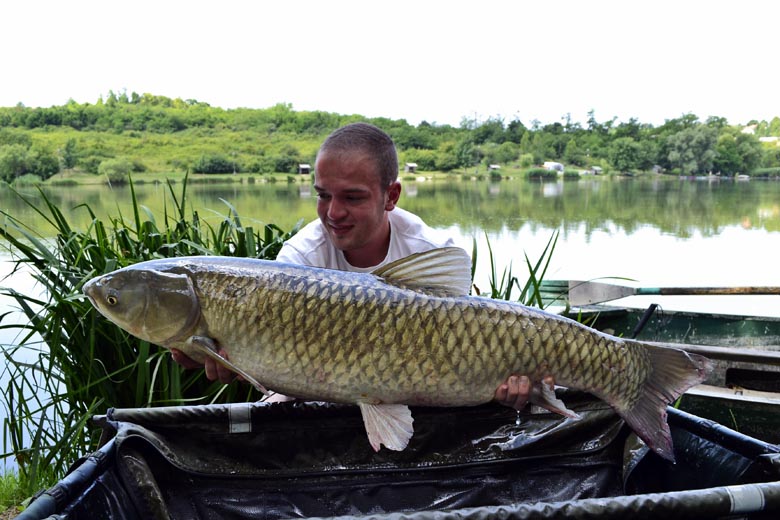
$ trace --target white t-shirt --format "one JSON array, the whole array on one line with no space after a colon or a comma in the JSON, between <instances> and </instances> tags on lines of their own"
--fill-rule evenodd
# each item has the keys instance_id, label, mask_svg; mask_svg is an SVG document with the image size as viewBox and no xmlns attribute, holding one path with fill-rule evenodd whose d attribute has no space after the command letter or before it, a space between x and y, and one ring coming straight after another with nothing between
<instances>
[{"instance_id":1,"label":"white t-shirt","mask_svg":"<svg viewBox=\"0 0 780 520\"><path fill-rule=\"evenodd\" d=\"M443 233L429 227L417 215L396 207L388 215L391 229L389 249L385 259L377 265L365 268L355 267L348 263L342 251L334 246L319 219L309 223L283 245L276 260L294 264L356 272L370 272L383 265L415 253L426 251L441 247L454 246L454 241Z\"/></svg>"}]
</instances>

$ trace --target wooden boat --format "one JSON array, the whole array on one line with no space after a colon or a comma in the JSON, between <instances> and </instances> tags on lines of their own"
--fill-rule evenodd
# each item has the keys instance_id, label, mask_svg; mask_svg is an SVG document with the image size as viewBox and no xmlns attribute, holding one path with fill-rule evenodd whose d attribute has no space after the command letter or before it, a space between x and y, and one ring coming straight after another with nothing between
<instances>
[{"instance_id":1,"label":"wooden boat","mask_svg":"<svg viewBox=\"0 0 780 520\"><path fill-rule=\"evenodd\" d=\"M679 407L699 416L711 419L754 437L773 443L780 443L780 318L674 311L665 311L658 308L638 309L593 305L569 310L567 315L577 318L599 330L623 337L632 337L645 341L669 344L708 356L715 363L715 370L703 384L689 390L680 401Z\"/></svg>"}]
</instances>

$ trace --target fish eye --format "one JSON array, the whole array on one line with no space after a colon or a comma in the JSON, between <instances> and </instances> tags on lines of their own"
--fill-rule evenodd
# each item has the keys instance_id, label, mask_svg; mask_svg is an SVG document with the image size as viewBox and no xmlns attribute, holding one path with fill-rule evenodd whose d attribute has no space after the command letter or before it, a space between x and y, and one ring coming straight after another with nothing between
<instances>
[{"instance_id":1,"label":"fish eye","mask_svg":"<svg viewBox=\"0 0 780 520\"><path fill-rule=\"evenodd\" d=\"M118 299L117 296L113 295L108 295L106 298L106 303L107 301L108 305L113 306L117 304L118 303Z\"/></svg>"}]
</instances>

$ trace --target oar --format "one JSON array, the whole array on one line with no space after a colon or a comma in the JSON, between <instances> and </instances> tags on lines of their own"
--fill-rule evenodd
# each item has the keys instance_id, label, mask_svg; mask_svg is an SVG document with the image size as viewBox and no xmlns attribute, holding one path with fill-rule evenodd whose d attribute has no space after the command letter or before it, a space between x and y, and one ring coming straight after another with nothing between
<instances>
[{"instance_id":1,"label":"oar","mask_svg":"<svg viewBox=\"0 0 780 520\"><path fill-rule=\"evenodd\" d=\"M650 341L642 341L653 345L684 350L687 352L702 355L711 359L726 361L750 363L765 365L780 366L780 351L778 346L764 346L757 348L712 346Z\"/></svg>"},{"instance_id":2,"label":"oar","mask_svg":"<svg viewBox=\"0 0 780 520\"><path fill-rule=\"evenodd\" d=\"M571 306L579 306L600 303L636 295L780 295L780 287L762 286L734 287L634 287L589 281L574 281L543 280L540 285L540 291L544 300L550 302L557 299L559 304L564 304L568 301Z\"/></svg>"}]
</instances>

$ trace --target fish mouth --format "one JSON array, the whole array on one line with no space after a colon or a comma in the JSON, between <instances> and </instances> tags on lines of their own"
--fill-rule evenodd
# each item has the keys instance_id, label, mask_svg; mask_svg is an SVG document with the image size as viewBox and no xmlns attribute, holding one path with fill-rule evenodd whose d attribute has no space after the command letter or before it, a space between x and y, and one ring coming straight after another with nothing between
<instances>
[{"instance_id":1,"label":"fish mouth","mask_svg":"<svg viewBox=\"0 0 780 520\"><path fill-rule=\"evenodd\" d=\"M82 290L82 296L84 296L89 300L92 305L96 307L96 301L94 295L97 290L97 286L98 284L96 280L93 279L88 281L83 285Z\"/></svg>"}]
</instances>

